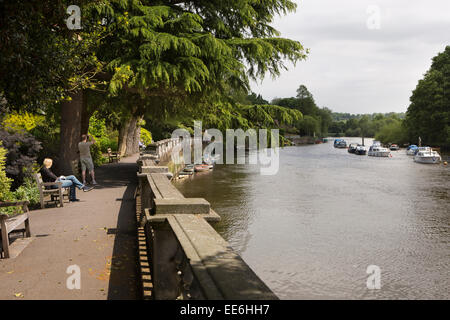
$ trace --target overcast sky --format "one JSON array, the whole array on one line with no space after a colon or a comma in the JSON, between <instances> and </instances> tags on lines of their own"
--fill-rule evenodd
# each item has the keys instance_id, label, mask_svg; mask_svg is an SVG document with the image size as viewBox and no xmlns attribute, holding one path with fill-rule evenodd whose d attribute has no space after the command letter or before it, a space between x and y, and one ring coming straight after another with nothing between
<instances>
[{"instance_id":1,"label":"overcast sky","mask_svg":"<svg viewBox=\"0 0 450 320\"><path fill-rule=\"evenodd\" d=\"M310 49L310 53L306 61L299 62L296 66L288 65L289 70L283 72L281 76L273 80L268 76L261 82L252 84L252 90L260 94L269 101L275 97L290 97L296 95L296 90L300 84L305 84L314 96L317 104L321 107L327 107L337 112L363 113L384 112L405 112L409 104L409 98L418 81L429 68L431 64L431 58L450 44L450 0L339 0L295 0L298 4L297 11L277 19L273 25L281 32L281 36L300 41L304 47ZM381 19L377 20L377 9Z\"/></svg>"}]
</instances>

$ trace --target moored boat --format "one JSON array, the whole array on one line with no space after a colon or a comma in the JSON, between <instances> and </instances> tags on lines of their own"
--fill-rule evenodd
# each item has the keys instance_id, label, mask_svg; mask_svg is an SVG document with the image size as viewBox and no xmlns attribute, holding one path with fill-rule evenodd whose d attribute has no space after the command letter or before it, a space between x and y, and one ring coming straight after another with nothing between
<instances>
[{"instance_id":1,"label":"moored boat","mask_svg":"<svg viewBox=\"0 0 450 320\"><path fill-rule=\"evenodd\" d=\"M391 144L390 149L392 151L396 151L400 149L398 145L396 144Z\"/></svg>"},{"instance_id":2,"label":"moored boat","mask_svg":"<svg viewBox=\"0 0 450 320\"><path fill-rule=\"evenodd\" d=\"M349 144L348 148L348 152L351 153L355 153L357 146L357 144L356 143L352 143L350 144Z\"/></svg>"},{"instance_id":3,"label":"moored boat","mask_svg":"<svg viewBox=\"0 0 450 320\"><path fill-rule=\"evenodd\" d=\"M334 147L337 148L347 148L347 144L345 140L341 139L336 139L334 142Z\"/></svg>"},{"instance_id":4,"label":"moored boat","mask_svg":"<svg viewBox=\"0 0 450 320\"><path fill-rule=\"evenodd\" d=\"M198 164L200 165L195 165L194 168L195 172L199 172L208 171L210 170L210 165L202 164Z\"/></svg>"},{"instance_id":5,"label":"moored boat","mask_svg":"<svg viewBox=\"0 0 450 320\"><path fill-rule=\"evenodd\" d=\"M366 155L367 153L367 148L365 146L361 145L357 145L356 149L355 150L355 154L360 155Z\"/></svg>"},{"instance_id":6,"label":"moored boat","mask_svg":"<svg viewBox=\"0 0 450 320\"><path fill-rule=\"evenodd\" d=\"M430 148L426 149L428 150L419 150L415 156L414 157L414 161L419 163L432 164L438 164L441 162L441 158L440 154L436 151L435 151Z\"/></svg>"},{"instance_id":7,"label":"moored boat","mask_svg":"<svg viewBox=\"0 0 450 320\"><path fill-rule=\"evenodd\" d=\"M183 170L185 172L194 172L194 165L190 164L188 166L187 164Z\"/></svg>"},{"instance_id":8,"label":"moored boat","mask_svg":"<svg viewBox=\"0 0 450 320\"><path fill-rule=\"evenodd\" d=\"M368 151L368 156L381 157L389 157L390 155L390 150L381 146L380 144L375 144L371 146L370 147Z\"/></svg>"}]
</instances>

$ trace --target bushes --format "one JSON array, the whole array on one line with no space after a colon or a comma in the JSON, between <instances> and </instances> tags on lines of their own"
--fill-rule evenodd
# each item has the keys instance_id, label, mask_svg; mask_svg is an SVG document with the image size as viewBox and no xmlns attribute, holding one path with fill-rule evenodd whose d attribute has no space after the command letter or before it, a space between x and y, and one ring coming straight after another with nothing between
<instances>
[{"instance_id":1,"label":"bushes","mask_svg":"<svg viewBox=\"0 0 450 320\"><path fill-rule=\"evenodd\" d=\"M6 176L5 165L6 156L7 150L1 147L1 141L0 144L0 201L5 201L10 199L10 188L12 179L11 179Z\"/></svg>"},{"instance_id":2,"label":"bushes","mask_svg":"<svg viewBox=\"0 0 450 320\"><path fill-rule=\"evenodd\" d=\"M97 111L91 117L89 121L89 134L95 137L99 146L101 152L106 153L108 148L110 148L113 150L118 150L118 135L117 131L108 130L105 123L105 119L101 119L97 118ZM99 152L96 150L90 150L92 151ZM93 158L94 160L94 156L92 153Z\"/></svg>"},{"instance_id":3,"label":"bushes","mask_svg":"<svg viewBox=\"0 0 450 320\"><path fill-rule=\"evenodd\" d=\"M23 183L27 171L33 171L37 158L38 153L42 148L40 142L36 140L33 136L25 132L10 132L0 129L0 139L3 143L3 147L7 149L6 162L6 166L5 170L8 177L13 179L12 186L13 189L17 188Z\"/></svg>"},{"instance_id":4,"label":"bushes","mask_svg":"<svg viewBox=\"0 0 450 320\"><path fill-rule=\"evenodd\" d=\"M40 203L40 196L38 188L36 182L33 178L29 177L26 177L23 184L16 189L13 193L13 197L15 201L25 201L25 200L30 202L30 207L33 207Z\"/></svg>"},{"instance_id":5,"label":"bushes","mask_svg":"<svg viewBox=\"0 0 450 320\"><path fill-rule=\"evenodd\" d=\"M0 201L21 201L26 200L30 201L30 204L34 204L39 203L39 192L36 186L33 186L31 181L26 184L25 186L21 187L14 192L10 190L12 180L6 176L5 167L5 162L6 158L7 150L1 147L0 148ZM16 213L20 213L16 207L7 207L5 208L0 208L0 214L12 215Z\"/></svg>"},{"instance_id":6,"label":"bushes","mask_svg":"<svg viewBox=\"0 0 450 320\"><path fill-rule=\"evenodd\" d=\"M152 143L152 136L151 132L142 127L140 129L140 139L143 143L146 146Z\"/></svg>"},{"instance_id":7,"label":"bushes","mask_svg":"<svg viewBox=\"0 0 450 320\"><path fill-rule=\"evenodd\" d=\"M13 112L13 113L6 115L3 120L2 125L6 130L11 131L29 131L35 128L35 127L44 123L44 117L40 115L37 115L26 112L22 113Z\"/></svg>"},{"instance_id":8,"label":"bushes","mask_svg":"<svg viewBox=\"0 0 450 320\"><path fill-rule=\"evenodd\" d=\"M90 148L90 150L93 162L95 167L97 167L107 162L107 158L104 157L102 153L101 147L99 143L94 143Z\"/></svg>"}]
</instances>

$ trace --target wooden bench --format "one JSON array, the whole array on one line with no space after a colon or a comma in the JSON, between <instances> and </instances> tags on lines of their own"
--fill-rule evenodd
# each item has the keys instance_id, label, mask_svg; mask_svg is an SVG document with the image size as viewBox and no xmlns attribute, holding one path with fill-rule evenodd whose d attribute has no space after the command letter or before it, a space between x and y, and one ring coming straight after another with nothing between
<instances>
[{"instance_id":1,"label":"wooden bench","mask_svg":"<svg viewBox=\"0 0 450 320\"><path fill-rule=\"evenodd\" d=\"M109 163L115 162L119 162L120 160L120 153L118 152L114 152L110 149L112 148L108 148L107 151L108 153Z\"/></svg>"},{"instance_id":2,"label":"wooden bench","mask_svg":"<svg viewBox=\"0 0 450 320\"><path fill-rule=\"evenodd\" d=\"M31 237L29 218L28 201L24 201L22 202L0 202L0 208L11 207L21 208L23 212L20 212L16 215L9 216L5 214L0 214L0 225L1 231L0 236L2 245L2 249L0 252L5 259L10 257L9 243L10 244L9 238L9 234L14 231L15 232L19 232L26 233L26 237ZM23 222L25 226L25 229L17 229Z\"/></svg>"},{"instance_id":3,"label":"wooden bench","mask_svg":"<svg viewBox=\"0 0 450 320\"><path fill-rule=\"evenodd\" d=\"M56 198L59 202L61 207L63 207L63 201L65 195L69 199L69 188L62 188L62 182L58 181L59 182L43 182L42 177L40 173L36 173L35 178L40 195L40 200L41 208L44 209L45 207L45 196L50 195L50 201L56 201ZM57 188L45 188L47 187L51 187L53 186L57 186Z\"/></svg>"}]
</instances>

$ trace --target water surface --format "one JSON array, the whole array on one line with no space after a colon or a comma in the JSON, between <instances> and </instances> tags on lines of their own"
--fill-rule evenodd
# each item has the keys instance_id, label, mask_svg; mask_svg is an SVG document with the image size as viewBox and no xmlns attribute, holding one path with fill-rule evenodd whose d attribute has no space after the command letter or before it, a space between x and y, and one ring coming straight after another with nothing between
<instances>
[{"instance_id":1,"label":"water surface","mask_svg":"<svg viewBox=\"0 0 450 320\"><path fill-rule=\"evenodd\" d=\"M324 144L281 148L279 173L272 176L262 176L255 165L217 165L215 170L175 183L185 197L205 197L222 219L216 229L281 299L449 299L450 233L450 166L417 164L405 154L405 150L393 151L391 158L378 158L349 154L346 149L335 149L331 141ZM366 286L368 265L378 265L381 269L381 290L368 290ZM361 142L350 138L347 142ZM371 145L371 140L366 140L366 145Z\"/></svg>"}]
</instances>

